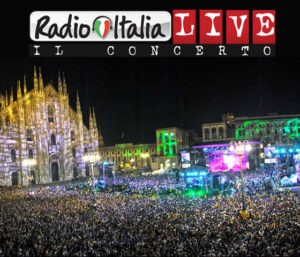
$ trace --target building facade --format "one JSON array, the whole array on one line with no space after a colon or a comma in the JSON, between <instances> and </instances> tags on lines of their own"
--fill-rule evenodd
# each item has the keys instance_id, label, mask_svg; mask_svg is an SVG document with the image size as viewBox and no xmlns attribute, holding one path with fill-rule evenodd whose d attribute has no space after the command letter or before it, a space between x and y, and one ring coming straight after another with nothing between
<instances>
[{"instance_id":1,"label":"building facade","mask_svg":"<svg viewBox=\"0 0 300 257\"><path fill-rule=\"evenodd\" d=\"M182 129L177 127L172 127L166 128L157 129L156 132L157 158L156 156L155 163L157 164L155 168L158 169L165 169L178 167L180 161L179 158L179 154L180 150L184 149L189 147L189 135L188 131Z\"/></svg>"},{"instance_id":2,"label":"building facade","mask_svg":"<svg viewBox=\"0 0 300 257\"><path fill-rule=\"evenodd\" d=\"M202 124L202 129L203 141L204 143L233 140L251 140L260 141L264 145L289 145L300 139L300 114L290 115L285 115L271 114L266 116L244 117L235 117L231 114L223 115L223 120L219 122Z\"/></svg>"},{"instance_id":3,"label":"building facade","mask_svg":"<svg viewBox=\"0 0 300 257\"><path fill-rule=\"evenodd\" d=\"M195 164L205 157L205 161L212 172L219 172L237 170L238 165L234 166L235 157L230 150L230 146L240 142L246 144L250 143L252 147L252 151L243 157L243 169L247 168L252 170L257 168L270 169L274 174L274 170L279 174L288 174L295 171L300 172L300 114L287 115L271 114L265 116L243 117L236 117L232 114L225 114L221 122L206 123L202 125L202 140L198 144L194 144L192 150L180 154L184 156L190 154L191 165Z\"/></svg>"},{"instance_id":4,"label":"building facade","mask_svg":"<svg viewBox=\"0 0 300 257\"><path fill-rule=\"evenodd\" d=\"M23 87L23 91L19 80L17 84L17 91L16 98L12 89L10 95L0 96L0 178L1 184L10 185L25 185L32 181L32 183L48 183L53 181L70 180L79 176L84 176L89 175L89 168L88 164L84 163L82 158L85 153L97 153L99 145L99 136L96 119L94 111L90 111L89 124L89 128L84 125L78 94L77 98L76 111L70 107L66 81L64 77L58 76L57 91L52 83L44 86L41 69L38 76L34 67L33 88L27 92L26 80L24 77Z\"/></svg>"},{"instance_id":5,"label":"building facade","mask_svg":"<svg viewBox=\"0 0 300 257\"><path fill-rule=\"evenodd\" d=\"M116 144L115 146L99 147L100 155L100 159L104 161L116 163L116 168L121 169L132 169L140 167L151 166L153 156L157 155L156 154L156 144L140 144L127 143L123 144Z\"/></svg>"},{"instance_id":6,"label":"building facade","mask_svg":"<svg viewBox=\"0 0 300 257\"><path fill-rule=\"evenodd\" d=\"M265 145L290 145L295 143L300 137L300 113L295 115L274 115L255 117L250 118L252 119L246 117L236 118L235 123L235 136L236 140L244 140L249 139L258 140Z\"/></svg>"},{"instance_id":7,"label":"building facade","mask_svg":"<svg viewBox=\"0 0 300 257\"><path fill-rule=\"evenodd\" d=\"M180 150L185 148L188 147L189 143L188 132L185 130L181 129L177 127L171 127L169 128L164 128L158 129L157 128L156 133L157 155L162 156L168 157L177 156Z\"/></svg>"},{"instance_id":8,"label":"building facade","mask_svg":"<svg viewBox=\"0 0 300 257\"><path fill-rule=\"evenodd\" d=\"M131 143L121 144L117 144L114 146L101 147L99 148L101 160L109 162L115 162L116 166L119 170L134 169L142 167L151 167L152 170L163 169L174 167L178 167L179 161L179 152L180 150L188 147L189 143L188 132L177 127L172 127L170 128L161 128L156 130L156 143L146 144L135 144Z\"/></svg>"}]
</instances>

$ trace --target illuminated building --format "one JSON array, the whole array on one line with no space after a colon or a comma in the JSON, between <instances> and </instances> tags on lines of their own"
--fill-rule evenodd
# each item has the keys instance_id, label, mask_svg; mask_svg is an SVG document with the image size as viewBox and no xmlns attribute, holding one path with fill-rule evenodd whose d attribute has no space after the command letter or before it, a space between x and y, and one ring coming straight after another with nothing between
<instances>
[{"instance_id":1,"label":"illuminated building","mask_svg":"<svg viewBox=\"0 0 300 257\"><path fill-rule=\"evenodd\" d=\"M175 127L169 128L162 128L156 130L156 143L148 144L134 144L130 143L124 144L116 144L115 146L101 147L99 148L101 159L108 162L115 162L117 167L122 169L131 168L136 168L144 166L151 166L152 170L154 170L162 168L177 167L179 155L178 157L179 150L183 149L188 147L188 132L179 128Z\"/></svg>"},{"instance_id":2,"label":"illuminated building","mask_svg":"<svg viewBox=\"0 0 300 257\"><path fill-rule=\"evenodd\" d=\"M273 115L266 117L254 117L251 119L240 119L236 121L236 127L235 136L237 140L241 140L251 138L258 140L265 145L270 144L275 145L280 145L293 144L295 140L300 138L300 115Z\"/></svg>"},{"instance_id":3,"label":"illuminated building","mask_svg":"<svg viewBox=\"0 0 300 257\"><path fill-rule=\"evenodd\" d=\"M189 145L189 141L188 132L184 130L177 127L172 127L166 128L157 129L156 132L157 158L157 162L159 163L159 168L164 168L177 167L179 162L179 151L188 147Z\"/></svg>"},{"instance_id":4,"label":"illuminated building","mask_svg":"<svg viewBox=\"0 0 300 257\"><path fill-rule=\"evenodd\" d=\"M34 68L33 89L28 91L25 78L22 91L20 80L17 84L17 93L15 97L12 89L9 98L7 92L5 97L0 95L0 178L1 184L10 185L27 185L29 176L33 177L33 183L46 183L54 181L70 180L76 177L89 175L89 171L86 165L83 161L82 157L85 152L98 152L100 137L98 132L96 119L94 111L90 110L89 117L89 130L83 123L82 114L78 94L77 98L76 111L70 107L66 81L64 77L58 76L58 89L57 91L52 83L44 86L41 70L39 70L39 77L37 73ZM34 165L26 166L25 159L35 159Z\"/></svg>"},{"instance_id":5,"label":"illuminated building","mask_svg":"<svg viewBox=\"0 0 300 257\"><path fill-rule=\"evenodd\" d=\"M188 136L188 132L182 129L175 127L170 127L172 128L167 128L157 129L156 132L157 154L160 156L170 157L177 156L179 150L187 147L189 142Z\"/></svg>"},{"instance_id":6,"label":"illuminated building","mask_svg":"<svg viewBox=\"0 0 300 257\"><path fill-rule=\"evenodd\" d=\"M151 164L152 156L156 156L156 144L138 144L126 143L124 144L116 144L115 146L99 147L100 154L100 158L104 161L111 162L115 162L117 168L126 169L135 168L143 166L150 166Z\"/></svg>"},{"instance_id":7,"label":"illuminated building","mask_svg":"<svg viewBox=\"0 0 300 257\"><path fill-rule=\"evenodd\" d=\"M212 142L234 140L252 140L259 141L265 145L269 144L274 145L285 145L294 143L295 140L300 139L300 114L290 115L283 115L271 114L266 116L246 117L235 117L231 114L223 115L223 120L219 122L202 124L202 128L203 142L207 143Z\"/></svg>"},{"instance_id":8,"label":"illuminated building","mask_svg":"<svg viewBox=\"0 0 300 257\"><path fill-rule=\"evenodd\" d=\"M208 123L202 124L202 128L203 142L210 142L219 141L223 141L229 137L229 136L227 133L227 127L225 122L215 122L213 123Z\"/></svg>"},{"instance_id":9,"label":"illuminated building","mask_svg":"<svg viewBox=\"0 0 300 257\"><path fill-rule=\"evenodd\" d=\"M225 114L221 122L206 123L202 125L202 142L194 144L193 148L197 154L200 150L205 156L206 163L212 172L237 171L237 166L232 165L234 159L232 154L228 154L228 143L233 140L240 141L246 140L253 143L253 149L248 157L244 156L242 169L246 169L245 162L249 160L250 168L263 167L271 170L275 169L268 164L277 164L283 169L288 170L293 169L294 163L298 163L297 160L296 150L299 149L300 129L300 114L290 115L286 115L270 114L266 116L244 117L236 117L232 114ZM190 161L180 165L185 166L196 164L201 159L194 154L189 157ZM181 153L182 157L187 156L192 150ZM282 160L279 164L280 157Z\"/></svg>"}]
</instances>

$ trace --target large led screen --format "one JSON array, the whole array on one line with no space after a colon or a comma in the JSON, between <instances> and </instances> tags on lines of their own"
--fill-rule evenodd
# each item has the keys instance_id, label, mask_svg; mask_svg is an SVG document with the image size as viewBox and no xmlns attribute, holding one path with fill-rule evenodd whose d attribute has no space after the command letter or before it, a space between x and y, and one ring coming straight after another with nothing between
<instances>
[{"instance_id":1,"label":"large led screen","mask_svg":"<svg viewBox=\"0 0 300 257\"><path fill-rule=\"evenodd\" d=\"M246 153L240 157L236 154L231 153L226 149L214 149L214 150L206 152L206 162L208 167L211 172L236 172L242 170L240 169L245 170L249 168L248 158L247 157L247 153Z\"/></svg>"}]
</instances>

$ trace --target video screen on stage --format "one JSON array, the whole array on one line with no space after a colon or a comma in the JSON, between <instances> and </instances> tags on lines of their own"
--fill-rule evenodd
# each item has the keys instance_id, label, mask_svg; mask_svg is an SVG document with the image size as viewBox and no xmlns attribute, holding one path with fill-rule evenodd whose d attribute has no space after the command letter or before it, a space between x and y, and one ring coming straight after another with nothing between
<instances>
[{"instance_id":1,"label":"video screen on stage","mask_svg":"<svg viewBox=\"0 0 300 257\"><path fill-rule=\"evenodd\" d=\"M190 153L188 152L182 152L181 155L181 162L182 168L187 168L191 166Z\"/></svg>"},{"instance_id":2,"label":"video screen on stage","mask_svg":"<svg viewBox=\"0 0 300 257\"><path fill-rule=\"evenodd\" d=\"M265 158L272 158L276 155L275 154L276 147L270 146L268 147L264 147L264 154Z\"/></svg>"},{"instance_id":3,"label":"video screen on stage","mask_svg":"<svg viewBox=\"0 0 300 257\"><path fill-rule=\"evenodd\" d=\"M236 172L241 170L241 165L243 170L245 170L249 168L249 164L246 152L242 157L242 165L240 163L240 158L239 156L235 154L229 153L227 149L215 149L212 151L207 152L206 157L206 163L208 167L211 172Z\"/></svg>"}]
</instances>

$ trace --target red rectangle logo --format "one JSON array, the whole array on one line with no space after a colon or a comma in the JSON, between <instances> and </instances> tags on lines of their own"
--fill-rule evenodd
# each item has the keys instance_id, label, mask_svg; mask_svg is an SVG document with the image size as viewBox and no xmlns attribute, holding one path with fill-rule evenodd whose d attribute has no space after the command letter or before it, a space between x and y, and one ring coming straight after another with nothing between
<instances>
[{"instance_id":1,"label":"red rectangle logo","mask_svg":"<svg viewBox=\"0 0 300 257\"><path fill-rule=\"evenodd\" d=\"M196 44L196 10L173 10L173 44Z\"/></svg>"},{"instance_id":2,"label":"red rectangle logo","mask_svg":"<svg viewBox=\"0 0 300 257\"><path fill-rule=\"evenodd\" d=\"M249 11L247 10L230 10L226 11L226 44L249 44Z\"/></svg>"},{"instance_id":3,"label":"red rectangle logo","mask_svg":"<svg viewBox=\"0 0 300 257\"><path fill-rule=\"evenodd\" d=\"M275 15L275 10L253 10L253 26L252 30L253 44L275 44L275 27L276 22Z\"/></svg>"},{"instance_id":4,"label":"red rectangle logo","mask_svg":"<svg viewBox=\"0 0 300 257\"><path fill-rule=\"evenodd\" d=\"M200 27L200 44L222 44L223 42L223 27L222 29L223 24L222 20L223 18L223 14L222 10L200 10L200 15L199 19Z\"/></svg>"}]
</instances>

